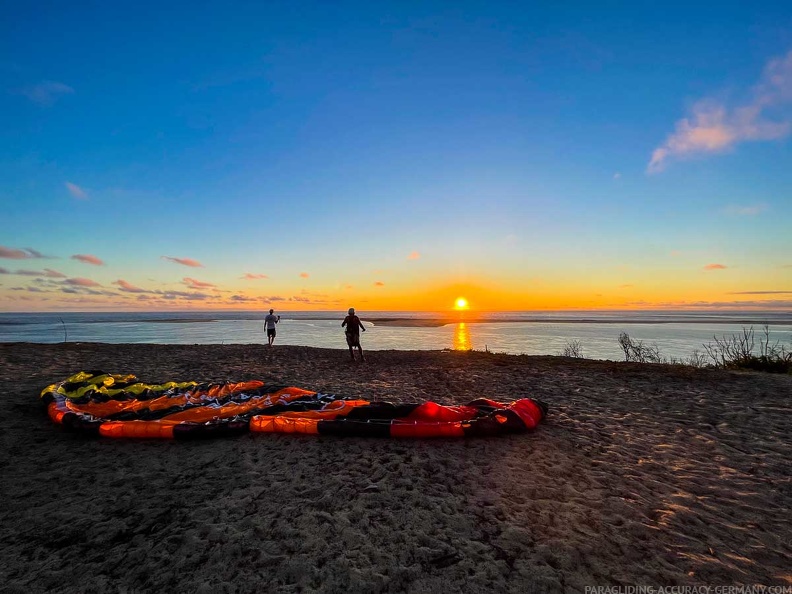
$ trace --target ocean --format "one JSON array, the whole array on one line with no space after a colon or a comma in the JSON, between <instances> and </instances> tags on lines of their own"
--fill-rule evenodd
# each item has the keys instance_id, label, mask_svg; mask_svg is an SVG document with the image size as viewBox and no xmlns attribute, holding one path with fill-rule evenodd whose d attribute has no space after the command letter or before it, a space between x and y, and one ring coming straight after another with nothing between
<instances>
[{"instance_id":1,"label":"ocean","mask_svg":"<svg viewBox=\"0 0 792 594\"><path fill-rule=\"evenodd\" d=\"M757 312L617 311L509 312L486 313L474 312L363 312L358 312L367 330L360 338L365 350L414 350L471 349L513 354L558 355L570 343L579 342L584 358L622 360L624 356L618 343L619 334L624 332L647 345L656 345L665 357L686 358L696 351L703 352L703 345L718 338L742 335L743 329L754 327L757 349L765 324L769 327L771 340L792 349L792 312L775 311ZM263 326L264 311L190 312L0 313L0 342L58 343L64 342L195 344L266 344ZM346 349L341 323L344 312L282 312L275 344ZM437 327L407 327L390 325L369 321L384 318L403 318L412 320L453 317L453 323Z\"/></svg>"}]
</instances>

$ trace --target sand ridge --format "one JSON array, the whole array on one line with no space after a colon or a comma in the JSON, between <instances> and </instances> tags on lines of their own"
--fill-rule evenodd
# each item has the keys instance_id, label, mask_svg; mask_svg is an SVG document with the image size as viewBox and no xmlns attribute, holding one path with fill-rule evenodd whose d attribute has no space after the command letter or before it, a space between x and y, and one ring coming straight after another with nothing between
<instances>
[{"instance_id":1,"label":"sand ridge","mask_svg":"<svg viewBox=\"0 0 792 594\"><path fill-rule=\"evenodd\" d=\"M789 444L792 376L473 352L371 351L366 365L350 364L343 350L247 345L40 345L0 344L2 510L0 514L0 581L8 592L299 592L577 592L594 585L792 585L792 448ZM35 400L41 388L83 368L135 374L143 381L257 379L344 395L396 401L434 400L459 404L481 396L506 400L533 395L551 404L547 421L530 434L488 439L393 440L258 434L191 443L87 439L52 425Z\"/></svg>"}]
</instances>

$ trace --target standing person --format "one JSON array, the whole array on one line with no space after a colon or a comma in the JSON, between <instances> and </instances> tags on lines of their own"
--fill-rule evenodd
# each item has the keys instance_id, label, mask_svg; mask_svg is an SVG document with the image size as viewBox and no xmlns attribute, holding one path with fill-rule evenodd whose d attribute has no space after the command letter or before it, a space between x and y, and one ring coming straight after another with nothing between
<instances>
[{"instance_id":1,"label":"standing person","mask_svg":"<svg viewBox=\"0 0 792 594\"><path fill-rule=\"evenodd\" d=\"M272 347L276 334L276 325L281 320L279 315L274 315L274 310L270 309L268 314L264 319L266 331L268 339L268 343L270 347Z\"/></svg>"},{"instance_id":2,"label":"standing person","mask_svg":"<svg viewBox=\"0 0 792 594\"><path fill-rule=\"evenodd\" d=\"M355 347L359 350L361 361L365 361L365 359L362 348L360 344L360 330L367 331L356 314L355 316L355 308L349 308L348 313L341 325L346 328L345 332L351 358L355 362L355 357L353 347Z\"/></svg>"}]
</instances>

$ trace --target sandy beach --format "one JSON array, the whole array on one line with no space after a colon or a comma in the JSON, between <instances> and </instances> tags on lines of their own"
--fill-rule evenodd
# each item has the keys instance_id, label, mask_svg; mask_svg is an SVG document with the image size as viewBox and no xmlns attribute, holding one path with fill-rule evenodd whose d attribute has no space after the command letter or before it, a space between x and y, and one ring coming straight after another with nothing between
<instances>
[{"instance_id":1,"label":"sandy beach","mask_svg":"<svg viewBox=\"0 0 792 594\"><path fill-rule=\"evenodd\" d=\"M686 586L752 584L792 586L792 376L562 358L445 351L369 351L367 364L351 364L344 350L258 345L34 344L0 344L0 384L2 396L0 474L0 583L4 592L108 592L584 592L587 586ZM134 374L144 381L258 379L341 395L398 402L431 400L459 404L481 396L502 400L536 396L551 406L546 422L529 434L483 439L410 440L259 434L194 442L89 439L52 424L37 399L40 389L81 369Z\"/></svg>"}]
</instances>

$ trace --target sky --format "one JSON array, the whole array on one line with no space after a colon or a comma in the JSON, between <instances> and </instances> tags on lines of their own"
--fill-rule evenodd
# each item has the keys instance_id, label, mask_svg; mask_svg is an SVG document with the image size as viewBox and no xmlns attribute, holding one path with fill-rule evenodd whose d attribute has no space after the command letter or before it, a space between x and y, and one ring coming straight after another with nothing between
<instances>
[{"instance_id":1,"label":"sky","mask_svg":"<svg viewBox=\"0 0 792 594\"><path fill-rule=\"evenodd\" d=\"M458 296L466 298L472 311L596 309L792 309L792 4L781 2L409 2L33 2L0 3L0 311L328 310L451 310Z\"/></svg>"}]
</instances>

